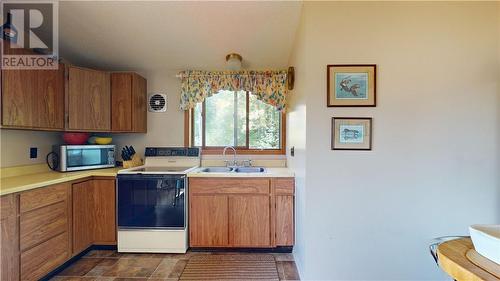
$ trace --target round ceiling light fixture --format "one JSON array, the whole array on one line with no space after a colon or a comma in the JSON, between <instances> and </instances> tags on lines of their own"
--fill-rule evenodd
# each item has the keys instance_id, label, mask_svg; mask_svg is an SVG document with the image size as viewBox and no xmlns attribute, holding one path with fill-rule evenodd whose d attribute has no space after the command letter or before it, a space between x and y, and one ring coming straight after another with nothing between
<instances>
[{"instance_id":1,"label":"round ceiling light fixture","mask_svg":"<svg viewBox=\"0 0 500 281\"><path fill-rule=\"evenodd\" d=\"M242 67L242 56L239 54L235 53L231 53L227 55L226 56L226 61L227 67L231 70L240 70Z\"/></svg>"}]
</instances>

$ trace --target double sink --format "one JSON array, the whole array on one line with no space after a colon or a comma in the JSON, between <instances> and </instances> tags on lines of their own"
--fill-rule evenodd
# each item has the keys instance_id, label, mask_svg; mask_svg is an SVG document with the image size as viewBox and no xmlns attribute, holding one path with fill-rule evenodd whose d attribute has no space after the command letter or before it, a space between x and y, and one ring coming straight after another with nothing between
<instances>
[{"instance_id":1,"label":"double sink","mask_svg":"<svg viewBox=\"0 0 500 281\"><path fill-rule=\"evenodd\" d=\"M205 167L200 170L200 172L207 173L261 173L265 172L265 168L263 167Z\"/></svg>"}]
</instances>

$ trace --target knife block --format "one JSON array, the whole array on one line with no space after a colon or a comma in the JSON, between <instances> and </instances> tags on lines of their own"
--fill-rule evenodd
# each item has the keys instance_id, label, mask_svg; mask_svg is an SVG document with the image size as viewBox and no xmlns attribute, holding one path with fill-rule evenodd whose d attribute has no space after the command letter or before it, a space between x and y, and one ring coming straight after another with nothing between
<instances>
[{"instance_id":1,"label":"knife block","mask_svg":"<svg viewBox=\"0 0 500 281\"><path fill-rule=\"evenodd\" d=\"M130 168L143 165L142 164L142 159L136 154L135 153L132 157L132 160L127 161L123 161L123 167L126 168Z\"/></svg>"}]
</instances>

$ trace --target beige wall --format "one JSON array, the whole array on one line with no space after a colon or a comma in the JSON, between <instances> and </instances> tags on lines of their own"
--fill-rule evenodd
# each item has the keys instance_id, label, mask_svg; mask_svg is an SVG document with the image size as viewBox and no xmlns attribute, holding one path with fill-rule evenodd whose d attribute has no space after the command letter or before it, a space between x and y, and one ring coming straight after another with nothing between
<instances>
[{"instance_id":1,"label":"beige wall","mask_svg":"<svg viewBox=\"0 0 500 281\"><path fill-rule=\"evenodd\" d=\"M1 149L0 154L0 167L9 167L14 166L36 164L45 163L45 157L52 149L52 145L61 142L61 134L56 132L40 132L17 130L10 130L0 129L0 145ZM38 147L38 158L34 159L29 159L29 151L30 147Z\"/></svg>"},{"instance_id":2,"label":"beige wall","mask_svg":"<svg viewBox=\"0 0 500 281\"><path fill-rule=\"evenodd\" d=\"M295 245L294 250L296 263L299 267L304 264L305 250L305 213L306 191L305 187L306 173L306 135L307 131L306 124L306 104L307 93L306 83L309 73L305 67L306 63L307 57L304 53L306 43L303 39L305 35L305 27L302 23L299 27L296 34L296 39L292 53L288 64L295 67L295 74L298 79L295 80L294 90L290 92L290 99L288 100L287 121L287 166L294 171L295 175L296 196L295 209L295 223L296 227L295 232ZM289 154L292 146L295 152L293 157ZM301 21L304 21L303 14Z\"/></svg>"},{"instance_id":3,"label":"beige wall","mask_svg":"<svg viewBox=\"0 0 500 281\"><path fill-rule=\"evenodd\" d=\"M427 250L429 239L446 235L467 235L467 227L474 223L500 223L499 134L499 92L498 45L499 36L497 3L439 2L305 2L303 8L302 20L292 61L298 70L297 87L293 94L300 101L290 114L300 111L306 112L305 173L304 198L299 198L298 217L303 218L298 226L300 250L295 253L303 280L433 280L447 278L435 265ZM378 66L377 94L378 104L376 108L326 108L326 64L361 64L374 63ZM330 151L331 120L332 116L373 116L373 151ZM291 146L305 142L299 138L305 132L291 129Z\"/></svg>"}]
</instances>

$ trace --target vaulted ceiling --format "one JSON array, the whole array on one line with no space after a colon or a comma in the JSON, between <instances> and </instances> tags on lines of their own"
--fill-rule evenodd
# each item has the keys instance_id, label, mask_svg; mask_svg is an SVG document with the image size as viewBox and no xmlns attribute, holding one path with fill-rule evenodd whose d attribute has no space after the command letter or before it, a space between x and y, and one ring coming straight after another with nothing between
<instances>
[{"instance_id":1,"label":"vaulted ceiling","mask_svg":"<svg viewBox=\"0 0 500 281\"><path fill-rule=\"evenodd\" d=\"M243 65L245 69L286 68L293 45L295 35L300 19L302 3L297 1L276 1L268 2L254 1L202 2L130 1L61 1L59 5L59 40L61 56L75 64L112 70L169 70L202 69L212 70L225 68L225 55L231 52L240 53L243 57Z\"/></svg>"}]
</instances>

